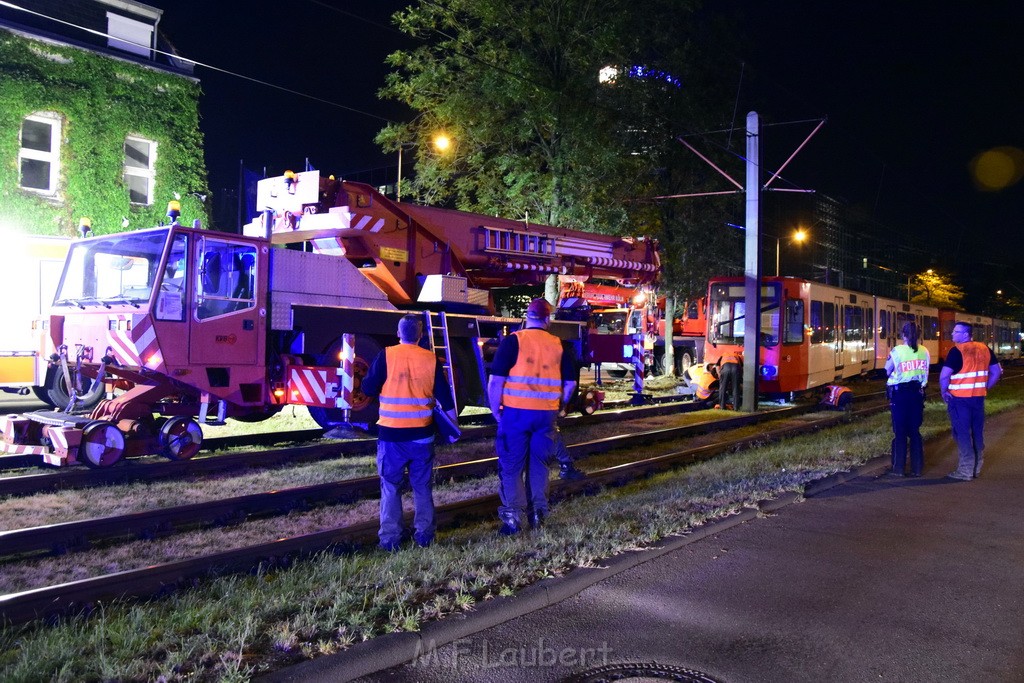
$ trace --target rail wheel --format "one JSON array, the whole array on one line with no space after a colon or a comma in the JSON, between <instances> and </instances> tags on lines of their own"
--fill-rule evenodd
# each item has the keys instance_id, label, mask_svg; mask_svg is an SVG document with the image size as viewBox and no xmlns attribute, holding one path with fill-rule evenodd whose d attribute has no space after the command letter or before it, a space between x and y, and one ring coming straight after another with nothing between
<instances>
[{"instance_id":1,"label":"rail wheel","mask_svg":"<svg viewBox=\"0 0 1024 683\"><path fill-rule=\"evenodd\" d=\"M112 423L107 421L98 420L87 424L82 433L82 438L77 457L88 466L92 468L103 468L111 466L121 460L124 454L125 444L124 434Z\"/></svg>"},{"instance_id":2,"label":"rail wheel","mask_svg":"<svg viewBox=\"0 0 1024 683\"><path fill-rule=\"evenodd\" d=\"M163 448L164 455L171 460L178 461L191 459L199 452L203 438L203 434L199 425L192 418L181 416L176 416L167 420L160 430L160 442Z\"/></svg>"},{"instance_id":3,"label":"rail wheel","mask_svg":"<svg viewBox=\"0 0 1024 683\"><path fill-rule=\"evenodd\" d=\"M379 412L379 405L376 398L371 398L362 393L360 385L374 359L381 350L380 344L373 337L356 334L355 339L355 358L353 371L354 377L352 396L352 408L349 422L357 424L376 425ZM344 413L342 409L333 409L310 407L309 414L325 431L344 424ZM343 344L342 339L338 337L317 360L318 365L329 366L338 366Z\"/></svg>"}]
</instances>

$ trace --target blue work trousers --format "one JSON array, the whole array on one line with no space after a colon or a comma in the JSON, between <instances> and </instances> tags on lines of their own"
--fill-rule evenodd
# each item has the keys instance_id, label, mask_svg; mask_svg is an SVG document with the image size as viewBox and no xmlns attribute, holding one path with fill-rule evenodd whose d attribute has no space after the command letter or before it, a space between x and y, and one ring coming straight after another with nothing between
<instances>
[{"instance_id":1,"label":"blue work trousers","mask_svg":"<svg viewBox=\"0 0 1024 683\"><path fill-rule=\"evenodd\" d=\"M894 436L892 447L892 470L902 475L905 467L909 440L910 470L912 475L917 476L923 472L923 444L920 430L923 420L924 397L919 383L915 381L889 386L892 425Z\"/></svg>"},{"instance_id":2,"label":"blue work trousers","mask_svg":"<svg viewBox=\"0 0 1024 683\"><path fill-rule=\"evenodd\" d=\"M979 476L983 464L984 446L984 397L951 397L946 404L951 423L953 435L958 447L959 458L957 470L953 474L963 480Z\"/></svg>"},{"instance_id":3,"label":"blue work trousers","mask_svg":"<svg viewBox=\"0 0 1024 683\"><path fill-rule=\"evenodd\" d=\"M505 407L502 411L496 439L498 462L500 504L498 511L500 519L507 524L522 525L528 503L535 512L546 515L548 510L547 492L548 486L548 465L556 452L558 436L556 425L558 411L520 409Z\"/></svg>"},{"instance_id":4,"label":"blue work trousers","mask_svg":"<svg viewBox=\"0 0 1024 683\"><path fill-rule=\"evenodd\" d=\"M407 472L413 494L415 541L422 546L430 545L435 531L434 506L432 492L432 483L434 452L433 439L428 442L412 441L396 442L378 441L377 452L377 465L381 486L379 538L381 547L394 548L400 543L402 535L402 507L401 488Z\"/></svg>"}]
</instances>

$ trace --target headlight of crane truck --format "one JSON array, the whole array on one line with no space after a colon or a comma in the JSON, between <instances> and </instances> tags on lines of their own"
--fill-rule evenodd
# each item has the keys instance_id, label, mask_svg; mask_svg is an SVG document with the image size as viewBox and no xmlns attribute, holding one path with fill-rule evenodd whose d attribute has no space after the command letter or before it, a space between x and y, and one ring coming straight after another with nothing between
<instances>
[{"instance_id":1,"label":"headlight of crane truck","mask_svg":"<svg viewBox=\"0 0 1024 683\"><path fill-rule=\"evenodd\" d=\"M238 236L180 224L175 214L169 226L82 239L72 244L49 319L48 333L62 360L60 370L68 386L102 394L102 400L87 413L79 412L82 396L72 393L59 409L0 418L0 451L38 455L45 464L108 466L127 456L161 453L172 459L189 459L200 450L203 422L264 419L287 405L305 405L322 428L374 426L378 405L359 391L361 378L380 349L395 342L398 318L414 310L424 315L425 340L447 367L458 405L486 405L486 377L493 340L518 329L521 320L493 315L492 289L517 285L539 285L551 274L619 276L652 283L659 271L653 242L614 237L393 201L368 185L326 178L313 171L265 179L257 184L257 205L263 210ZM550 330L568 343L581 348L586 323L555 320Z\"/></svg>"}]
</instances>

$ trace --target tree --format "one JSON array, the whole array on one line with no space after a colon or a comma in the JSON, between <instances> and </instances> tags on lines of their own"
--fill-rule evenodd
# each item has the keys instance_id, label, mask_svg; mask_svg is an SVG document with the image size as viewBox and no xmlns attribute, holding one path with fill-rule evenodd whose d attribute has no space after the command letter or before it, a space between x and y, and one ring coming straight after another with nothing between
<instances>
[{"instance_id":1,"label":"tree","mask_svg":"<svg viewBox=\"0 0 1024 683\"><path fill-rule=\"evenodd\" d=\"M966 295L961 288L953 284L949 278L930 268L928 271L914 275L910 287L912 296L911 302L943 308L962 310L960 303Z\"/></svg>"},{"instance_id":2,"label":"tree","mask_svg":"<svg viewBox=\"0 0 1024 683\"><path fill-rule=\"evenodd\" d=\"M399 29L423 42L419 47L394 53L387 59L393 69L380 95L406 103L416 114L412 122L388 125L376 139L387 151L412 142L418 146L414 179L403 186L410 195L431 204L446 203L460 209L606 233L653 236L660 242L663 268L660 288L681 303L704 295L709 277L733 272L741 264L742 234L726 226L743 207L736 198L654 200L661 196L721 189L719 176L678 141L679 136L722 128L733 112L733 88L739 76L739 65L721 63L723 32L699 12L700 0L422 0L394 16ZM454 141L454 149L443 155L432 149L428 141L441 130Z\"/></svg>"},{"instance_id":3,"label":"tree","mask_svg":"<svg viewBox=\"0 0 1024 683\"><path fill-rule=\"evenodd\" d=\"M419 142L415 179L408 186L420 199L432 203L450 203L463 210L527 218L536 222L620 234L657 234L662 222L657 208L635 201L656 194L667 168L665 151L675 146L681 118L701 97L700 89L690 88L694 67L695 0L651 0L645 3L617 0L424 0L394 16L401 30L424 41L419 47L390 54L389 63L393 68L381 96L402 101L417 113L413 122L388 125L376 138L386 149L396 150L401 143ZM442 129L454 140L454 153L442 155L429 150L427 140ZM602 69L614 78L601 82ZM690 117L687 126L700 125Z\"/></svg>"}]
</instances>

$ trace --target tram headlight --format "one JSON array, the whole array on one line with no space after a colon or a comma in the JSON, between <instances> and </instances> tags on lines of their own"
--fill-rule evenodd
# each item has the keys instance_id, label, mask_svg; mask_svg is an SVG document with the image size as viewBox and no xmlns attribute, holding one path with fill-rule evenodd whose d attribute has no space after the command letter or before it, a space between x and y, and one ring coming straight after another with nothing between
<instances>
[{"instance_id":1,"label":"tram headlight","mask_svg":"<svg viewBox=\"0 0 1024 683\"><path fill-rule=\"evenodd\" d=\"M765 379L773 379L777 377L778 373L778 367L774 365L762 365L759 370L761 377Z\"/></svg>"}]
</instances>

